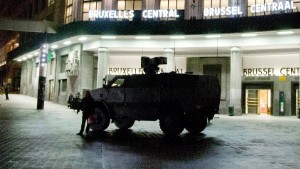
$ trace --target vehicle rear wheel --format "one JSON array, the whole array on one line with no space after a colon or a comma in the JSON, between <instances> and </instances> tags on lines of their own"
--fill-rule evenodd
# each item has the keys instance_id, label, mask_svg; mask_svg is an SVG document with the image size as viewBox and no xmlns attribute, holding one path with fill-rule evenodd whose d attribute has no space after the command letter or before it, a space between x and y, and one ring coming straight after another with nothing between
<instances>
[{"instance_id":1,"label":"vehicle rear wheel","mask_svg":"<svg viewBox=\"0 0 300 169\"><path fill-rule=\"evenodd\" d=\"M95 118L94 122L91 125L91 129L95 131L102 131L106 129L109 125L110 123L110 119L108 113L99 108L96 108L95 111L95 115L94 113Z\"/></svg>"},{"instance_id":2,"label":"vehicle rear wheel","mask_svg":"<svg viewBox=\"0 0 300 169\"><path fill-rule=\"evenodd\" d=\"M193 134L197 134L201 132L206 128L207 124L207 118L203 116L199 115L187 115L185 119L185 127L189 132Z\"/></svg>"},{"instance_id":3,"label":"vehicle rear wheel","mask_svg":"<svg viewBox=\"0 0 300 169\"><path fill-rule=\"evenodd\" d=\"M124 118L120 119L116 119L115 121L115 125L120 129L128 129L133 126L135 121L133 119L127 118Z\"/></svg>"},{"instance_id":4,"label":"vehicle rear wheel","mask_svg":"<svg viewBox=\"0 0 300 169\"><path fill-rule=\"evenodd\" d=\"M167 113L162 116L159 121L161 130L167 135L172 136L176 136L180 134L183 131L184 127L184 119L182 114L173 112L171 113Z\"/></svg>"}]
</instances>

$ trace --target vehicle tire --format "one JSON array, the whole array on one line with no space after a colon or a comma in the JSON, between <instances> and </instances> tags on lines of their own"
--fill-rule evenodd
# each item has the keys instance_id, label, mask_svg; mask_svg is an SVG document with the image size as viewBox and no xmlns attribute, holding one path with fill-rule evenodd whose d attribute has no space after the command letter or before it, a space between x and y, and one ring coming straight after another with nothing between
<instances>
[{"instance_id":1,"label":"vehicle tire","mask_svg":"<svg viewBox=\"0 0 300 169\"><path fill-rule=\"evenodd\" d=\"M128 129L132 127L133 126L135 121L133 119L127 118L123 118L121 119L116 119L115 121L115 125L120 129Z\"/></svg>"},{"instance_id":2,"label":"vehicle tire","mask_svg":"<svg viewBox=\"0 0 300 169\"><path fill-rule=\"evenodd\" d=\"M188 132L193 134L197 134L201 132L206 128L208 120L206 117L199 115L187 115L185 119L185 127Z\"/></svg>"},{"instance_id":3,"label":"vehicle tire","mask_svg":"<svg viewBox=\"0 0 300 169\"><path fill-rule=\"evenodd\" d=\"M93 123L91 125L91 129L95 131L103 131L108 127L110 123L110 119L108 113L109 112L104 111L100 108L96 108L95 111L95 119Z\"/></svg>"},{"instance_id":4,"label":"vehicle tire","mask_svg":"<svg viewBox=\"0 0 300 169\"><path fill-rule=\"evenodd\" d=\"M173 113L169 112L161 116L160 121L159 120L161 130L167 135L170 136L176 136L180 134L183 131L184 127L184 121L183 114L172 112Z\"/></svg>"}]
</instances>

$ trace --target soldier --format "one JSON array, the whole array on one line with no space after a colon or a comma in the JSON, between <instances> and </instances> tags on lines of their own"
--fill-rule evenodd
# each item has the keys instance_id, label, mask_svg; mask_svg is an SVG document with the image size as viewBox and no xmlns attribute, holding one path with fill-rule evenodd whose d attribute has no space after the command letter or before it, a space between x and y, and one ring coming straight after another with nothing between
<instances>
[{"instance_id":1,"label":"soldier","mask_svg":"<svg viewBox=\"0 0 300 169\"><path fill-rule=\"evenodd\" d=\"M94 100L91 96L90 91L86 91L85 93L85 97L82 99L81 106L80 105L83 115L82 113L82 118L81 129L79 133L76 134L78 135L82 135L84 130L85 124L88 119L90 115L94 113ZM87 124L85 132L86 132L87 135L88 133L90 128L90 124Z\"/></svg>"}]
</instances>

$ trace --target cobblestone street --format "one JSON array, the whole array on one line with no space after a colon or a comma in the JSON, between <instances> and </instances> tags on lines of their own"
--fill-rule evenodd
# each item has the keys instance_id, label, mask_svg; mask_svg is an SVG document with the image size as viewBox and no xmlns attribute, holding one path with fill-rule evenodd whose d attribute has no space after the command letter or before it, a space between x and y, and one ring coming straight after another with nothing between
<instances>
[{"instance_id":1,"label":"cobblestone street","mask_svg":"<svg viewBox=\"0 0 300 169\"><path fill-rule=\"evenodd\" d=\"M0 169L37 168L78 168L89 169L93 168L114 169L166 168L175 169L199 168L212 169L239 169L243 168L256 169L264 168L269 169L300 169L300 119L293 117L284 117L249 115L238 116L216 115L204 132L197 136L191 136L185 130L178 138L166 138L160 129L158 121L154 122L137 122L130 130L120 131L112 123L105 132L87 138L76 135L80 128L81 115L63 105L46 102L44 110L36 110L36 98L22 95L10 94L10 100L5 100L3 95L0 96Z\"/></svg>"}]
</instances>

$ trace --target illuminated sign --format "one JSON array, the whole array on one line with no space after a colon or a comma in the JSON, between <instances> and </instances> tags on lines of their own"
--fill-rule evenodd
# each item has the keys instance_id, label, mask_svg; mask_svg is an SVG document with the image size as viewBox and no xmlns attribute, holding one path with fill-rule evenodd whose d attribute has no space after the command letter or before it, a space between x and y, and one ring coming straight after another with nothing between
<instances>
[{"instance_id":1,"label":"illuminated sign","mask_svg":"<svg viewBox=\"0 0 300 169\"><path fill-rule=\"evenodd\" d=\"M251 68L243 69L243 76L293 76L300 75L300 68L298 67L286 67L278 69L270 68Z\"/></svg>"},{"instance_id":2,"label":"illuminated sign","mask_svg":"<svg viewBox=\"0 0 300 169\"><path fill-rule=\"evenodd\" d=\"M134 10L90 10L89 13L89 18L92 19L130 19L134 18L135 14L134 15ZM143 10L142 13L142 17L145 18L178 18L179 16L177 12L177 10Z\"/></svg>"},{"instance_id":3,"label":"illuminated sign","mask_svg":"<svg viewBox=\"0 0 300 169\"><path fill-rule=\"evenodd\" d=\"M204 16L217 16L222 15L220 16L229 15L241 15L242 13L240 6L232 6L234 7L229 7L213 8L204 8L204 11L203 12Z\"/></svg>"},{"instance_id":4,"label":"illuminated sign","mask_svg":"<svg viewBox=\"0 0 300 169\"><path fill-rule=\"evenodd\" d=\"M265 12L276 11L287 10L296 9L296 8L293 3L293 1L287 1L284 3L285 2L272 3L268 3L262 4L252 5L250 8L251 13L260 12Z\"/></svg>"},{"instance_id":5,"label":"illuminated sign","mask_svg":"<svg viewBox=\"0 0 300 169\"><path fill-rule=\"evenodd\" d=\"M126 75L141 74L145 74L144 70L142 69L144 68L109 68L108 70L108 74L113 75ZM184 69L176 69L176 73L184 73L183 70ZM162 68L161 68L158 73L162 73L164 72Z\"/></svg>"},{"instance_id":6,"label":"illuminated sign","mask_svg":"<svg viewBox=\"0 0 300 169\"><path fill-rule=\"evenodd\" d=\"M250 7L250 11L251 13L266 12L271 12L286 10L292 10L297 8L294 5L293 1L284 1L286 2L281 2L275 3L277 2L261 4L251 5ZM212 8L204 8L203 13L205 17L210 16L215 16L234 15L242 15L243 13L240 6L233 6L231 7Z\"/></svg>"},{"instance_id":7,"label":"illuminated sign","mask_svg":"<svg viewBox=\"0 0 300 169\"><path fill-rule=\"evenodd\" d=\"M104 19L129 19L134 17L134 10L103 10L90 10L89 12L89 16L90 20L92 18L99 19L97 18Z\"/></svg>"},{"instance_id":8,"label":"illuminated sign","mask_svg":"<svg viewBox=\"0 0 300 169\"><path fill-rule=\"evenodd\" d=\"M143 18L166 18L168 17L169 18L171 17L176 18L180 16L177 14L177 10L144 10L142 13Z\"/></svg>"}]
</instances>

